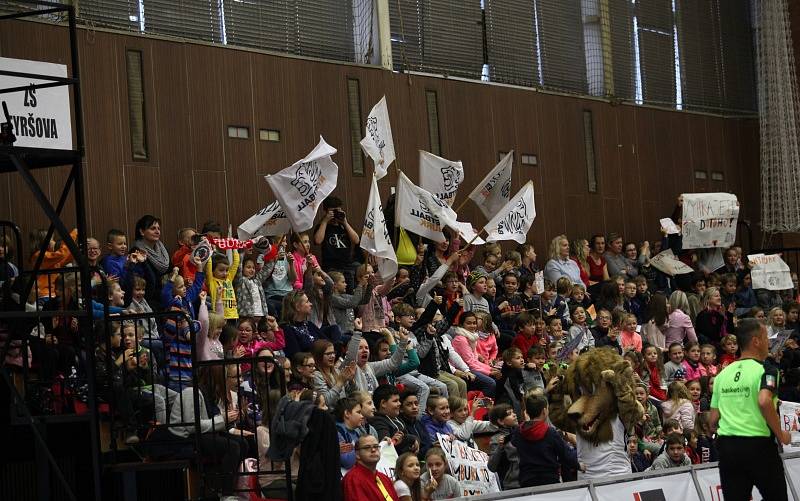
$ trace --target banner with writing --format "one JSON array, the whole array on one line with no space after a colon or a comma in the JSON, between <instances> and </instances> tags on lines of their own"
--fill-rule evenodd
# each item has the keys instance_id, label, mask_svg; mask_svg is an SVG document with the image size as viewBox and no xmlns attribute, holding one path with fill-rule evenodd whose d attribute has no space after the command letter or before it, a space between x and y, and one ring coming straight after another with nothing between
<instances>
[{"instance_id":1,"label":"banner with writing","mask_svg":"<svg viewBox=\"0 0 800 501\"><path fill-rule=\"evenodd\" d=\"M377 265L380 276L384 281L397 275L398 265L396 254L392 244L391 239L384 215L377 183L377 176L373 175L371 188L360 243L360 247L377 258Z\"/></svg>"},{"instance_id":2,"label":"banner with writing","mask_svg":"<svg viewBox=\"0 0 800 501\"><path fill-rule=\"evenodd\" d=\"M387 439L380 443L380 458L376 468L376 470L382 472L391 479L394 480L394 472L397 460L399 456L394 446L391 441Z\"/></svg>"},{"instance_id":3,"label":"banner with writing","mask_svg":"<svg viewBox=\"0 0 800 501\"><path fill-rule=\"evenodd\" d=\"M668 248L650 259L650 264L657 269L668 275L672 276L689 273L693 273L693 269L678 259L674 254L672 250Z\"/></svg>"},{"instance_id":4,"label":"banner with writing","mask_svg":"<svg viewBox=\"0 0 800 501\"><path fill-rule=\"evenodd\" d=\"M487 242L493 242L507 240L513 240L524 245L529 230L536 216L533 181L529 182L488 222L484 229L488 232Z\"/></svg>"},{"instance_id":5,"label":"banner with writing","mask_svg":"<svg viewBox=\"0 0 800 501\"><path fill-rule=\"evenodd\" d=\"M52 149L69 150L73 148L69 85L40 89L29 88L34 85L48 83L52 81L16 76L0 75L0 89L7 89L19 87L29 87L16 92L3 94L0 100L6 103L11 121L12 131L16 138L15 146ZM64 78L68 77L66 65L35 61L0 57L0 69L22 73L29 73ZM0 110L0 121L5 123L5 117Z\"/></svg>"},{"instance_id":6,"label":"banner with writing","mask_svg":"<svg viewBox=\"0 0 800 501\"><path fill-rule=\"evenodd\" d=\"M753 289L783 290L792 289L793 285L790 268L782 259L780 255L776 254L769 255L761 254L756 254L752 255L748 255L748 260L752 266L751 270L752 286Z\"/></svg>"},{"instance_id":7,"label":"banner with writing","mask_svg":"<svg viewBox=\"0 0 800 501\"><path fill-rule=\"evenodd\" d=\"M465 442L455 439L451 439L449 435L437 434L438 440L448 459L450 474L458 480L464 492L464 497L469 496L500 492L499 485L496 474L488 469L488 455L478 449L469 447Z\"/></svg>"},{"instance_id":8,"label":"banner with writing","mask_svg":"<svg viewBox=\"0 0 800 501\"><path fill-rule=\"evenodd\" d=\"M291 229L291 224L285 212L278 201L274 201L243 222L238 228L238 238L243 239L252 238L256 236L274 236L287 234Z\"/></svg>"},{"instance_id":9,"label":"banner with writing","mask_svg":"<svg viewBox=\"0 0 800 501\"><path fill-rule=\"evenodd\" d=\"M461 161L451 161L437 156L425 151L420 150L420 162L419 166L420 174L420 186L427 191L444 201L451 206L455 200L457 191L464 177L463 167Z\"/></svg>"},{"instance_id":10,"label":"banner with writing","mask_svg":"<svg viewBox=\"0 0 800 501\"><path fill-rule=\"evenodd\" d=\"M443 201L426 190L415 185L410 180L404 173L399 172L396 196L396 211L395 220L397 225L413 233L437 242L446 240L442 231L445 226L454 227L457 223L456 213Z\"/></svg>"},{"instance_id":11,"label":"banner with writing","mask_svg":"<svg viewBox=\"0 0 800 501\"><path fill-rule=\"evenodd\" d=\"M671 500L694 501L701 501L699 497L690 473L685 471L684 473L661 477L654 477L599 486L595 488L596 497L598 501L618 501L622 500L661 501Z\"/></svg>"},{"instance_id":12,"label":"banner with writing","mask_svg":"<svg viewBox=\"0 0 800 501\"><path fill-rule=\"evenodd\" d=\"M338 178L338 167L330 157L338 151L327 143L320 135L320 141L309 155L277 173L265 177L281 207L285 209L286 215L295 231L300 232L305 231L313 227L313 222L318 208L323 200L335 189Z\"/></svg>"},{"instance_id":13,"label":"banner with writing","mask_svg":"<svg viewBox=\"0 0 800 501\"><path fill-rule=\"evenodd\" d=\"M784 452L800 452L800 423L797 421L800 420L800 403L781 401L779 411L781 425L783 430L791 432L791 443L784 446Z\"/></svg>"},{"instance_id":14,"label":"banner with writing","mask_svg":"<svg viewBox=\"0 0 800 501\"><path fill-rule=\"evenodd\" d=\"M739 211L739 203L735 195L727 193L696 193L694 194L683 194L682 227L682 245L684 249L708 248L717 247L729 247L734 245Z\"/></svg>"},{"instance_id":15,"label":"banner with writing","mask_svg":"<svg viewBox=\"0 0 800 501\"><path fill-rule=\"evenodd\" d=\"M386 97L384 95L379 102L373 107L368 116L365 129L365 135L360 144L365 153L373 160L375 167L375 175L378 180L386 175L388 168L395 160L395 153L392 134L386 101Z\"/></svg>"},{"instance_id":16,"label":"banner with writing","mask_svg":"<svg viewBox=\"0 0 800 501\"><path fill-rule=\"evenodd\" d=\"M510 200L511 194L513 159L513 150L506 154L503 158L483 179L469 195L468 198L472 199L487 218L491 218Z\"/></svg>"}]
</instances>

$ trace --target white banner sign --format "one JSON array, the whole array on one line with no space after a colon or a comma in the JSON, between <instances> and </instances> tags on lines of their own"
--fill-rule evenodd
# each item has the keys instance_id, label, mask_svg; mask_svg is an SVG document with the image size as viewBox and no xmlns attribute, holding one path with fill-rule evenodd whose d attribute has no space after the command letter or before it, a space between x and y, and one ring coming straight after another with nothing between
<instances>
[{"instance_id":1,"label":"white banner sign","mask_svg":"<svg viewBox=\"0 0 800 501\"><path fill-rule=\"evenodd\" d=\"M510 200L512 179L513 157L513 149L498 163L476 187L468 197L473 200L487 218L491 218Z\"/></svg>"},{"instance_id":2,"label":"white banner sign","mask_svg":"<svg viewBox=\"0 0 800 501\"><path fill-rule=\"evenodd\" d=\"M665 230L667 234L676 234L680 233L680 229L677 226L672 220L671 218L661 218L660 221L661 227Z\"/></svg>"},{"instance_id":3,"label":"white banner sign","mask_svg":"<svg viewBox=\"0 0 800 501\"><path fill-rule=\"evenodd\" d=\"M784 446L784 452L800 452L800 425L797 424L800 417L800 404L792 402L781 401L779 410L780 418L780 422L783 429L791 433L791 443Z\"/></svg>"},{"instance_id":4,"label":"white banner sign","mask_svg":"<svg viewBox=\"0 0 800 501\"><path fill-rule=\"evenodd\" d=\"M700 490L703 496L703 501L724 501L718 468L699 469L695 470ZM754 487L750 497L751 501L760 501L763 499L757 488ZM792 499L791 492L787 483L787 489L788 499Z\"/></svg>"},{"instance_id":5,"label":"white banner sign","mask_svg":"<svg viewBox=\"0 0 800 501\"><path fill-rule=\"evenodd\" d=\"M466 443L456 439L451 439L448 435L437 434L438 440L448 459L450 474L458 480L464 492L465 497L469 496L500 492L496 474L487 468L488 455L478 449L469 447Z\"/></svg>"},{"instance_id":6,"label":"white banner sign","mask_svg":"<svg viewBox=\"0 0 800 501\"><path fill-rule=\"evenodd\" d=\"M397 225L413 233L437 242L446 240L442 231L445 226L456 226L457 220L455 212L443 201L429 192L413 184L404 173L399 172L396 199L396 215L395 220Z\"/></svg>"},{"instance_id":7,"label":"white banner sign","mask_svg":"<svg viewBox=\"0 0 800 501\"><path fill-rule=\"evenodd\" d=\"M782 259L780 255L774 254L770 255L760 254L748 255L748 260L752 266L751 272L752 284L753 289L783 290L792 289L793 285L790 268Z\"/></svg>"},{"instance_id":8,"label":"white banner sign","mask_svg":"<svg viewBox=\"0 0 800 501\"><path fill-rule=\"evenodd\" d=\"M682 245L684 249L708 248L717 247L729 247L734 244L739 210L739 203L735 195L727 193L698 193L696 194L683 194L682 231Z\"/></svg>"},{"instance_id":9,"label":"white banner sign","mask_svg":"<svg viewBox=\"0 0 800 501\"><path fill-rule=\"evenodd\" d=\"M293 228L297 233L311 229L319 205L336 187L338 176L338 167L330 157L338 151L327 143L320 135L320 142L309 155L290 166L273 175L264 176L280 204L284 208Z\"/></svg>"},{"instance_id":10,"label":"white banner sign","mask_svg":"<svg viewBox=\"0 0 800 501\"><path fill-rule=\"evenodd\" d=\"M677 259L671 249L666 249L650 259L651 265L666 274L672 276L689 273L692 273L694 270L683 262Z\"/></svg>"},{"instance_id":11,"label":"white banner sign","mask_svg":"<svg viewBox=\"0 0 800 501\"><path fill-rule=\"evenodd\" d=\"M670 501L674 500L689 501L700 501L690 473L684 473L661 477L654 477L627 482L623 482L596 487L596 497L598 501L618 501L622 500L641 501Z\"/></svg>"},{"instance_id":12,"label":"white banner sign","mask_svg":"<svg viewBox=\"0 0 800 501\"><path fill-rule=\"evenodd\" d=\"M360 143L363 150L373 160L375 167L375 174L378 180L386 175L388 168L395 160L395 153L391 129L385 95L373 108L368 115L365 130L365 136Z\"/></svg>"},{"instance_id":13,"label":"white banner sign","mask_svg":"<svg viewBox=\"0 0 800 501\"><path fill-rule=\"evenodd\" d=\"M536 216L533 182L529 181L487 224L484 229L488 232L487 242L493 242L507 240L513 240L521 244L525 243L527 234Z\"/></svg>"},{"instance_id":14,"label":"white banner sign","mask_svg":"<svg viewBox=\"0 0 800 501\"><path fill-rule=\"evenodd\" d=\"M68 84L51 88L39 89L28 88L17 92L0 95L0 101L6 102L16 140L13 146L68 150L73 148L71 124L71 110ZM67 65L0 57L0 70L44 75L67 78ZM22 77L0 75L0 89L19 87L48 83L53 81ZM5 123L5 117L0 110L0 121Z\"/></svg>"},{"instance_id":15,"label":"white banner sign","mask_svg":"<svg viewBox=\"0 0 800 501\"><path fill-rule=\"evenodd\" d=\"M248 239L259 235L268 236L285 235L291 230L291 224L287 217L285 212L278 201L274 201L249 218L238 227L238 239Z\"/></svg>"},{"instance_id":16,"label":"white banner sign","mask_svg":"<svg viewBox=\"0 0 800 501\"><path fill-rule=\"evenodd\" d=\"M485 242L482 238L478 236L471 224L467 222L457 222L454 229L456 229L461 237L462 243L461 248L464 248L470 241L473 246L479 246L485 244Z\"/></svg>"},{"instance_id":17,"label":"white banner sign","mask_svg":"<svg viewBox=\"0 0 800 501\"><path fill-rule=\"evenodd\" d=\"M377 257L377 265L381 278L385 281L397 274L398 266L397 258L386 223L378 189L376 176L373 177L360 243L360 247L369 253Z\"/></svg>"},{"instance_id":18,"label":"white banner sign","mask_svg":"<svg viewBox=\"0 0 800 501\"><path fill-rule=\"evenodd\" d=\"M386 475L391 479L394 480L394 472L398 456L398 455L394 446L388 439L380 442L380 459L377 465L376 469Z\"/></svg>"},{"instance_id":19,"label":"white banner sign","mask_svg":"<svg viewBox=\"0 0 800 501\"><path fill-rule=\"evenodd\" d=\"M455 200L457 190L464 177L463 167L460 161L455 162L437 156L425 151L420 150L420 186L427 191L445 201L448 205L452 205Z\"/></svg>"}]
</instances>

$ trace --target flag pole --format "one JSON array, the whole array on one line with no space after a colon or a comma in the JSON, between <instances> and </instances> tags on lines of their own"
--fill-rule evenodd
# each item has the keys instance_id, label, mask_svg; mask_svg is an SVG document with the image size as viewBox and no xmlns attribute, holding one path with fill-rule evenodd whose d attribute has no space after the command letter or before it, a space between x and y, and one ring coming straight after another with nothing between
<instances>
[{"instance_id":1,"label":"flag pole","mask_svg":"<svg viewBox=\"0 0 800 501\"><path fill-rule=\"evenodd\" d=\"M455 209L454 208L455 212L459 212L462 207L470 200L468 196L466 199L462 201L460 205Z\"/></svg>"},{"instance_id":2,"label":"flag pole","mask_svg":"<svg viewBox=\"0 0 800 501\"><path fill-rule=\"evenodd\" d=\"M461 252L466 251L481 234L485 232L485 228L482 228L468 243L463 249L460 249Z\"/></svg>"}]
</instances>

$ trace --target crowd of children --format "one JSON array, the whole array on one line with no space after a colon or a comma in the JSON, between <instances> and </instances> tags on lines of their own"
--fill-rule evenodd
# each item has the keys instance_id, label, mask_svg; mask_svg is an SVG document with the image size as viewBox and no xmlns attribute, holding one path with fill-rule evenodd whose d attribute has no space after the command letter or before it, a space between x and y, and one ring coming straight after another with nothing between
<instances>
[{"instance_id":1,"label":"crowd of children","mask_svg":"<svg viewBox=\"0 0 800 501\"><path fill-rule=\"evenodd\" d=\"M370 463L375 444L391 442L399 454L392 485L380 485L390 500L442 499L464 494L457 480L449 474L438 435L453 437L485 448L503 490L575 479L581 469L574 436L556 429L548 419L548 395L559 381L546 376L554 365L566 366L585 350L614 349L631 364L644 416L627 441L632 472L716 460L708 414L715 374L737 358L736 325L740 317L756 317L766 323L776 344L768 363L778 364L787 376L781 391L789 397L800 394L800 308L797 289L779 292L752 289L748 264L738 248L727 249L722 269L669 278L649 264L658 246L627 244L616 234L572 242L561 234L553 240L543 276L538 272L535 249L529 243L504 252L499 244L486 244L478 251L446 232L444 243L413 243L417 255L401 256L398 276L382 278L374 272L373 259L360 253L340 201L332 196L314 242L322 244L323 261L313 254L308 233L253 241L244 249L225 250L219 223L207 222L201 230L181 229L172 255L161 240L160 219L147 215L137 222L134 243L129 247L125 231L109 230L103 247L94 238L95 261L108 277L107 289L97 279L98 344L95 353L101 398L115 401L126 426L129 445L144 440L148 426L194 415L190 385L200 386L203 451L217 456L233 474L244 457L264 452L244 431L249 423L264 433L283 394L311 401L335 419L345 491L348 470ZM82 362L73 338L77 326L72 317L55 317L43 325L44 335L32 337L33 359L56 375L68 373ZM65 274L40 280L28 302L41 309L60 310L78 302L78 286ZM54 268L71 262L72 256L54 241L44 255L44 265ZM140 314L135 319L105 324L102 320L106 304L112 314ZM193 371L193 352L196 360L230 360L232 366L209 365ZM225 432L243 439L231 446L210 438ZM146 315L164 311L176 314L158 321ZM171 432L180 438L195 431L186 426ZM224 494L232 493L233 479L220 487ZM681 251L680 258L692 264L691 251ZM675 246L665 236L662 247ZM251 357L269 357L254 364Z\"/></svg>"}]
</instances>

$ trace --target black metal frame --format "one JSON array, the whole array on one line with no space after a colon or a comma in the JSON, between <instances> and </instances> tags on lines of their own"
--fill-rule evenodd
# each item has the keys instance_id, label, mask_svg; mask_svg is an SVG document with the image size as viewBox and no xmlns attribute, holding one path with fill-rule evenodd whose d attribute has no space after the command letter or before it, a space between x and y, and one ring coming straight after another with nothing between
<instances>
[{"instance_id":1,"label":"black metal frame","mask_svg":"<svg viewBox=\"0 0 800 501\"><path fill-rule=\"evenodd\" d=\"M18 172L24 181L40 208L51 222L38 259L30 272L28 282L24 284L25 299L35 285L47 244L56 230L64 237L64 243L77 261L81 285L80 295L84 300L83 309L78 316L78 335L86 346L94 346L94 337L91 324L92 315L90 271L86 255L86 228L85 201L82 159L84 152L84 142L82 108L75 10L73 6L41 0L26 0L22 2L43 9L19 12L0 16L0 27L3 21L56 13L67 13L71 69L71 75L67 78L11 71L0 69L0 75L26 77L47 82L29 86L0 89L0 101L2 95L26 89L41 89L67 85L72 88L75 147L70 150L60 150L19 147L6 144L0 145L0 172ZM2 369L5 362L5 352L11 343L7 343L0 359L0 372L9 386L13 398L25 417L26 422L30 425L37 440L37 450L46 456L47 462L39 461L40 498L48 498L49 486L45 486L51 470L60 481L64 494L71 499L75 499L75 495L64 478L40 432L47 421L31 414L6 371ZM94 350L87 350L87 362L88 396L90 408L89 419L91 430L92 475L94 487L94 499L99 501L103 498L102 493L99 436L96 407L94 360ZM35 169L71 165L71 169L57 206L53 207L31 172ZM69 194L74 188L76 226L78 237L76 242L71 239L61 214ZM24 311L13 311L2 315L7 318L24 318Z\"/></svg>"}]
</instances>

